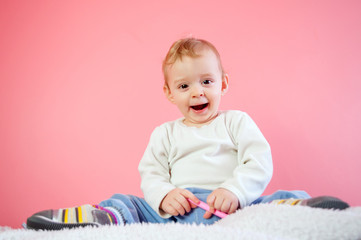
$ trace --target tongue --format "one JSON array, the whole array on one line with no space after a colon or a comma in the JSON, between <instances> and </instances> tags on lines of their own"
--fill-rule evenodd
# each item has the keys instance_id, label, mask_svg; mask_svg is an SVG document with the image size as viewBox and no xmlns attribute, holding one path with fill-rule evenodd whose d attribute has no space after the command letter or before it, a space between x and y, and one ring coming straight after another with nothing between
<instances>
[{"instance_id":1,"label":"tongue","mask_svg":"<svg viewBox=\"0 0 361 240\"><path fill-rule=\"evenodd\" d=\"M193 106L191 107L196 110L200 110L204 109L207 105L208 104L203 104L199 105Z\"/></svg>"}]
</instances>

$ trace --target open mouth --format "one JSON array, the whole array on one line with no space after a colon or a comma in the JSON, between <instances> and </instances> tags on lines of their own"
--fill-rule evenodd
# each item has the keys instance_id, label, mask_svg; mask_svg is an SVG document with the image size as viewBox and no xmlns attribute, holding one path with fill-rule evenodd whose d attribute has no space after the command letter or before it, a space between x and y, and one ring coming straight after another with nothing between
<instances>
[{"instance_id":1,"label":"open mouth","mask_svg":"<svg viewBox=\"0 0 361 240\"><path fill-rule=\"evenodd\" d=\"M197 111L205 109L208 105L208 103L206 103L204 104L192 106L190 107L193 109Z\"/></svg>"}]
</instances>

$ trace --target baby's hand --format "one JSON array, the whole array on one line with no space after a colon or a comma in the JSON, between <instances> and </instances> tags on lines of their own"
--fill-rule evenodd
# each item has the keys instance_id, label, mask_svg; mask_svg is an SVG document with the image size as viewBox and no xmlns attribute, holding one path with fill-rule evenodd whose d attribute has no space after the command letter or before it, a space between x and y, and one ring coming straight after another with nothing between
<instances>
[{"instance_id":1,"label":"baby's hand","mask_svg":"<svg viewBox=\"0 0 361 240\"><path fill-rule=\"evenodd\" d=\"M189 198L190 199L196 203L199 203L199 199L193 195L190 191L186 190L187 189L176 188L169 192L162 201L160 206L163 211L169 214L174 216L183 215L187 212L187 213L191 211L191 209L196 207L196 205L192 204L189 203L187 199Z\"/></svg>"},{"instance_id":2,"label":"baby's hand","mask_svg":"<svg viewBox=\"0 0 361 240\"><path fill-rule=\"evenodd\" d=\"M230 214L235 212L238 209L239 205L239 201L236 195L231 192L228 190L221 188L219 188L215 190L208 196L207 200L207 204L208 204L210 208L210 211L208 211L204 214L204 218L208 219L212 216L212 212L214 212L214 209Z\"/></svg>"}]
</instances>

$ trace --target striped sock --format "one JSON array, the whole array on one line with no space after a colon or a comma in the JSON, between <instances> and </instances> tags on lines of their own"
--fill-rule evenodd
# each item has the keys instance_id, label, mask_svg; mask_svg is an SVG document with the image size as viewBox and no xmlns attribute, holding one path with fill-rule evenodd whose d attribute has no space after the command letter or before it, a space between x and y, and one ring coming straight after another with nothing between
<instances>
[{"instance_id":1,"label":"striped sock","mask_svg":"<svg viewBox=\"0 0 361 240\"><path fill-rule=\"evenodd\" d=\"M295 199L292 198L288 199L284 199L278 200L274 200L269 203L274 204L281 205L279 204L294 205L300 205L302 201L302 199Z\"/></svg>"},{"instance_id":2,"label":"striped sock","mask_svg":"<svg viewBox=\"0 0 361 240\"><path fill-rule=\"evenodd\" d=\"M115 224L121 225L125 225L125 220L123 216L119 210L113 207L102 207L98 205L93 205L93 207L107 212L114 220L115 218L116 223Z\"/></svg>"},{"instance_id":3,"label":"striped sock","mask_svg":"<svg viewBox=\"0 0 361 240\"><path fill-rule=\"evenodd\" d=\"M276 200L269 202L272 204L279 204L294 205L307 206L317 208L333 209L337 209L342 210L348 208L349 206L347 203L337 198L328 196L320 196L322 197L318 197L306 199L294 199L292 198L288 199Z\"/></svg>"},{"instance_id":4,"label":"striped sock","mask_svg":"<svg viewBox=\"0 0 361 240\"><path fill-rule=\"evenodd\" d=\"M104 208L97 205L84 205L76 207L62 209L52 210L47 210L37 213L33 215L27 219L27 227L32 229L36 229L59 230L65 228L71 228L89 226L96 226L105 225L120 224L124 225L125 222L120 212L115 209L110 207Z\"/></svg>"},{"instance_id":5,"label":"striped sock","mask_svg":"<svg viewBox=\"0 0 361 240\"><path fill-rule=\"evenodd\" d=\"M116 220L112 215L107 212L103 212L104 210L99 208L94 205L82 205L82 206L70 208L61 209L57 210L53 210L53 219L63 223L72 223L70 224L79 223L97 223L101 225L110 224L117 224ZM98 210L95 209L100 209Z\"/></svg>"}]
</instances>

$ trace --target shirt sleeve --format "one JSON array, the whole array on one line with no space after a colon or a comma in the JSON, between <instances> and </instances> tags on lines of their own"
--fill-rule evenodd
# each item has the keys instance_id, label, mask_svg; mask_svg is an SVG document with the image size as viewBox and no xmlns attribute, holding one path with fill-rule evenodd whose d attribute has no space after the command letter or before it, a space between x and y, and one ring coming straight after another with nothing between
<instances>
[{"instance_id":1,"label":"shirt sleeve","mask_svg":"<svg viewBox=\"0 0 361 240\"><path fill-rule=\"evenodd\" d=\"M235 111L227 117L226 122L228 130L237 148L237 159L238 163L231 178L225 181L220 187L228 190L234 193L238 197L241 207L245 207L261 196L261 195L270 181L273 173L273 166L270 146L259 129L251 118L246 113Z\"/></svg>"},{"instance_id":2,"label":"shirt sleeve","mask_svg":"<svg viewBox=\"0 0 361 240\"><path fill-rule=\"evenodd\" d=\"M168 218L171 216L160 209L160 205L164 197L172 190L176 187L170 183L170 171L168 161L168 155L170 144L166 127L165 128L163 125L156 128L151 135L150 140L143 156L141 160L138 168L141 178L141 188L143 192L146 201L160 216L164 218Z\"/></svg>"}]
</instances>

